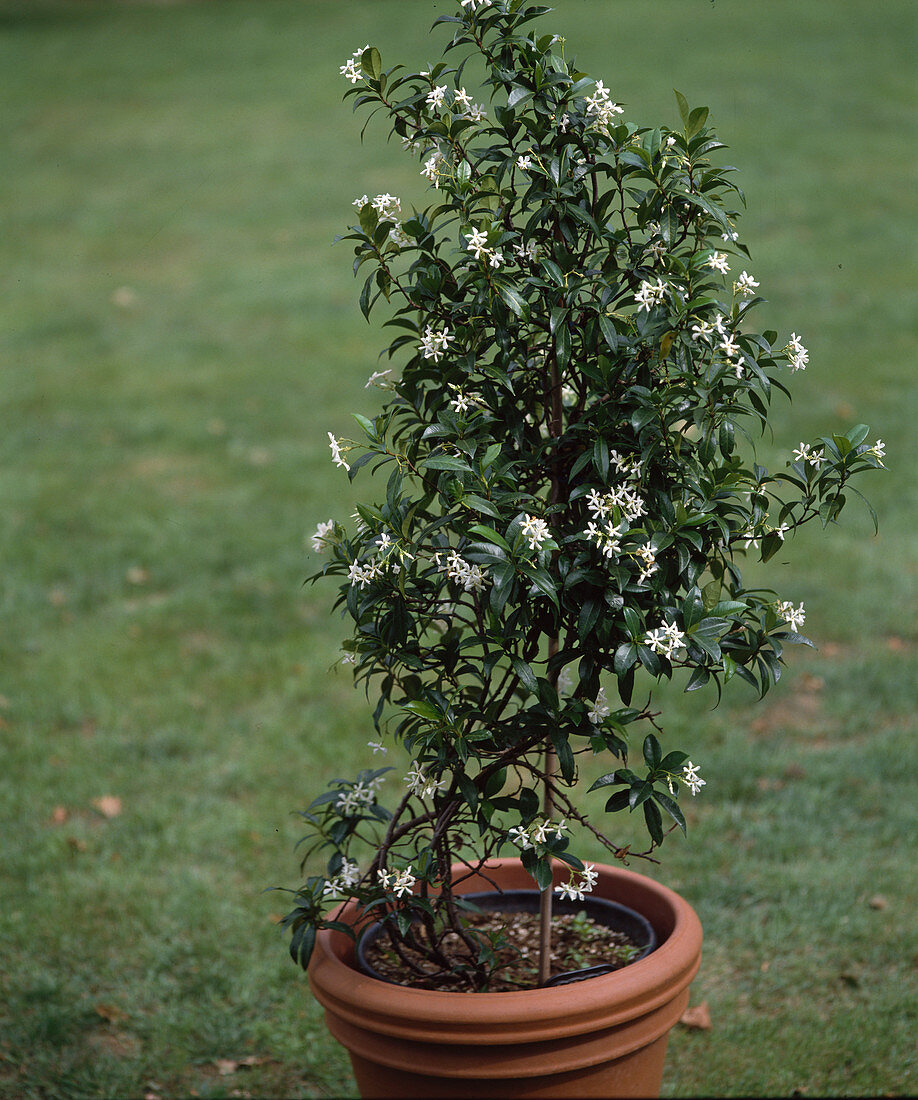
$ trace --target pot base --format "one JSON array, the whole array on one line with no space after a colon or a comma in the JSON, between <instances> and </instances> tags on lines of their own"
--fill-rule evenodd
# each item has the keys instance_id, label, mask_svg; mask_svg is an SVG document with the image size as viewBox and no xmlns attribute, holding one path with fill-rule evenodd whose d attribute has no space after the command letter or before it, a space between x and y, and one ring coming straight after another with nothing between
<instances>
[{"instance_id":1,"label":"pot base","mask_svg":"<svg viewBox=\"0 0 918 1100\"><path fill-rule=\"evenodd\" d=\"M477 1100L556 1100L560 1097L574 1097L586 1100L607 1100L611 1098L657 1096L661 1089L668 1033L644 1048L610 1062L577 1070L531 1078L445 1077L392 1068L351 1053L350 1058L360 1097L364 1100L468 1100L473 1097ZM432 1064L436 1066L436 1053L431 1053Z\"/></svg>"},{"instance_id":2,"label":"pot base","mask_svg":"<svg viewBox=\"0 0 918 1100\"><path fill-rule=\"evenodd\" d=\"M550 988L494 993L467 993L419 990L379 981L358 971L353 941L341 931L320 931L308 971L313 992L325 1009L328 1031L348 1049L362 1098L493 1098L499 1100L635 1097L659 1095L668 1034L688 1005L689 985L700 964L702 930L693 909L678 895L645 876L616 867L596 865L599 877L594 894L630 907L650 920L659 944L651 954L613 973ZM462 893L496 885L503 890L524 889L532 883L519 860L500 859L486 865L486 878L465 877ZM337 919L354 922L359 918L354 902L342 908Z\"/></svg>"}]
</instances>

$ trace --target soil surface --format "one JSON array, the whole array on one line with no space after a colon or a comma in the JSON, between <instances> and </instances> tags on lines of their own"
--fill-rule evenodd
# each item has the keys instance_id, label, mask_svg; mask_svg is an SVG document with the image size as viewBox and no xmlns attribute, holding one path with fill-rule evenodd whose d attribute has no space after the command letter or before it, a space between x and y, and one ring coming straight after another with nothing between
<instances>
[{"instance_id":1,"label":"soil surface","mask_svg":"<svg viewBox=\"0 0 918 1100\"><path fill-rule=\"evenodd\" d=\"M551 960L551 976L601 965L618 969L633 961L642 950L625 934L596 923L582 913L555 915L552 921ZM499 952L499 963L484 991L505 992L536 988L538 984L539 937L539 913L471 913L464 921L467 925L486 935L502 931L508 943ZM454 933L444 939L443 950L448 957L451 949L455 952L458 966L446 972L414 952L406 952L411 961L425 973L421 975L411 973L396 953L387 937L382 935L366 949L366 960L381 977L396 984L418 988L465 992L472 991L475 987L463 973L462 943Z\"/></svg>"}]
</instances>

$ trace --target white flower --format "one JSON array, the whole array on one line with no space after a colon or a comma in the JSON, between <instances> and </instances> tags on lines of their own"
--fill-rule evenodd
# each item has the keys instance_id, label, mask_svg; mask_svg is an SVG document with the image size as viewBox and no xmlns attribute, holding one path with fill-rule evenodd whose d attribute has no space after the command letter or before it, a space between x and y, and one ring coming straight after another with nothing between
<instances>
[{"instance_id":1,"label":"white flower","mask_svg":"<svg viewBox=\"0 0 918 1100\"><path fill-rule=\"evenodd\" d=\"M589 721L594 725L600 725L603 721L610 713L610 709L608 705L604 689L601 687L595 701L591 704L591 709L588 714Z\"/></svg>"},{"instance_id":2,"label":"white flower","mask_svg":"<svg viewBox=\"0 0 918 1100\"><path fill-rule=\"evenodd\" d=\"M336 801L336 808L346 815L352 815L363 807L372 805L376 798L375 785L359 782L350 788L341 792Z\"/></svg>"},{"instance_id":3,"label":"white flower","mask_svg":"<svg viewBox=\"0 0 918 1100\"><path fill-rule=\"evenodd\" d=\"M472 104L471 97L464 87L454 91L453 106L458 106L464 111L470 110Z\"/></svg>"},{"instance_id":4,"label":"white flower","mask_svg":"<svg viewBox=\"0 0 918 1100\"><path fill-rule=\"evenodd\" d=\"M648 281L642 281L638 291L634 297L635 302L640 306L641 310L649 310L655 305L662 303L667 287L659 278L655 284Z\"/></svg>"},{"instance_id":5,"label":"white flower","mask_svg":"<svg viewBox=\"0 0 918 1100\"><path fill-rule=\"evenodd\" d=\"M734 359L741 355L741 350L739 346L732 335L726 335L719 345L720 349L727 358Z\"/></svg>"},{"instance_id":6,"label":"white flower","mask_svg":"<svg viewBox=\"0 0 918 1100\"><path fill-rule=\"evenodd\" d=\"M399 198L388 193L384 193L376 196L371 202L372 208L377 211L381 220L397 221L401 210Z\"/></svg>"},{"instance_id":7,"label":"white flower","mask_svg":"<svg viewBox=\"0 0 918 1100\"><path fill-rule=\"evenodd\" d=\"M555 887L555 891L559 896L561 900L584 901L584 892L579 888L572 877L569 882Z\"/></svg>"},{"instance_id":8,"label":"white flower","mask_svg":"<svg viewBox=\"0 0 918 1100\"><path fill-rule=\"evenodd\" d=\"M373 558L363 565L356 561L351 564L348 571L348 577L352 585L357 585L362 589L379 577L382 571L380 564Z\"/></svg>"},{"instance_id":9,"label":"white flower","mask_svg":"<svg viewBox=\"0 0 918 1100\"><path fill-rule=\"evenodd\" d=\"M394 873L385 871L384 869L377 869L377 878L383 889L388 890L391 882L395 877Z\"/></svg>"},{"instance_id":10,"label":"white flower","mask_svg":"<svg viewBox=\"0 0 918 1100\"><path fill-rule=\"evenodd\" d=\"M461 414L465 413L474 406L474 401L470 398L457 386L450 386L455 389L455 394L450 400L450 405L453 410Z\"/></svg>"},{"instance_id":11,"label":"white flower","mask_svg":"<svg viewBox=\"0 0 918 1100\"><path fill-rule=\"evenodd\" d=\"M370 386L374 386L385 389L389 389L394 388L394 383L388 380L388 376L392 373L391 369L381 370L373 373L365 384L365 388L369 388Z\"/></svg>"},{"instance_id":12,"label":"white flower","mask_svg":"<svg viewBox=\"0 0 918 1100\"><path fill-rule=\"evenodd\" d=\"M701 320L692 327L691 332L692 337L696 339L710 339L714 329L712 324L705 320Z\"/></svg>"},{"instance_id":13,"label":"white flower","mask_svg":"<svg viewBox=\"0 0 918 1100\"><path fill-rule=\"evenodd\" d=\"M883 464L881 460L885 457L886 451L886 446L882 439L877 439L876 441L870 449L870 453L873 453L880 462L881 467Z\"/></svg>"},{"instance_id":14,"label":"white flower","mask_svg":"<svg viewBox=\"0 0 918 1100\"><path fill-rule=\"evenodd\" d=\"M360 879L359 867L357 863L344 859L341 870L339 872L338 877L342 885L346 888L354 886Z\"/></svg>"},{"instance_id":15,"label":"white flower","mask_svg":"<svg viewBox=\"0 0 918 1100\"><path fill-rule=\"evenodd\" d=\"M480 7L486 7L491 6L493 0L461 0L461 7L468 8L474 13Z\"/></svg>"},{"instance_id":16,"label":"white flower","mask_svg":"<svg viewBox=\"0 0 918 1100\"><path fill-rule=\"evenodd\" d=\"M600 79L596 84L595 93L586 99L587 111L596 130L608 137L611 124L615 121L615 116L623 114L623 108L611 101L609 91Z\"/></svg>"},{"instance_id":17,"label":"white flower","mask_svg":"<svg viewBox=\"0 0 918 1100\"><path fill-rule=\"evenodd\" d=\"M448 89L446 85L434 87L428 95L426 101L428 105L433 108L438 108L442 106Z\"/></svg>"},{"instance_id":18,"label":"white flower","mask_svg":"<svg viewBox=\"0 0 918 1100\"><path fill-rule=\"evenodd\" d=\"M757 282L744 270L735 284L736 291L746 297L750 297L754 295L755 290L760 284Z\"/></svg>"},{"instance_id":19,"label":"white flower","mask_svg":"<svg viewBox=\"0 0 918 1100\"><path fill-rule=\"evenodd\" d=\"M819 469L826 461L824 449L821 448L812 452L807 459L810 465L817 469Z\"/></svg>"},{"instance_id":20,"label":"white flower","mask_svg":"<svg viewBox=\"0 0 918 1100\"><path fill-rule=\"evenodd\" d=\"M467 250L473 252L476 259L480 259L482 254L488 252L487 245L487 233L478 229L474 229L470 232L466 246Z\"/></svg>"},{"instance_id":21,"label":"white flower","mask_svg":"<svg viewBox=\"0 0 918 1100\"><path fill-rule=\"evenodd\" d=\"M339 69L340 74L354 84L358 83L363 77L360 67L360 61L363 53L371 47L367 45L355 52Z\"/></svg>"},{"instance_id":22,"label":"white flower","mask_svg":"<svg viewBox=\"0 0 918 1100\"><path fill-rule=\"evenodd\" d=\"M444 326L441 330L435 330L428 324L422 337L422 341L417 350L422 351L425 359L431 359L436 363L442 358L450 338L449 330Z\"/></svg>"},{"instance_id":23,"label":"white flower","mask_svg":"<svg viewBox=\"0 0 918 1100\"><path fill-rule=\"evenodd\" d=\"M802 441L798 448L793 452L793 456L796 461L809 461L811 456L811 446Z\"/></svg>"},{"instance_id":24,"label":"white flower","mask_svg":"<svg viewBox=\"0 0 918 1100\"><path fill-rule=\"evenodd\" d=\"M790 525L787 523L781 523L778 527L774 528L772 533L776 534L782 542L785 540L785 535L790 529Z\"/></svg>"},{"instance_id":25,"label":"white flower","mask_svg":"<svg viewBox=\"0 0 918 1100\"><path fill-rule=\"evenodd\" d=\"M734 242L738 240L738 233L734 231L729 231L722 234L722 239L726 242Z\"/></svg>"},{"instance_id":26,"label":"white flower","mask_svg":"<svg viewBox=\"0 0 918 1100\"><path fill-rule=\"evenodd\" d=\"M563 899L583 901L585 893L591 893L594 886L599 877L592 864L586 864L582 871L576 872L572 868L570 882L555 887L555 892Z\"/></svg>"},{"instance_id":27,"label":"white flower","mask_svg":"<svg viewBox=\"0 0 918 1100\"><path fill-rule=\"evenodd\" d=\"M417 880L413 875L411 864L407 868L397 874L393 886L393 890L397 897L401 897L405 894L410 892Z\"/></svg>"},{"instance_id":28,"label":"white flower","mask_svg":"<svg viewBox=\"0 0 918 1100\"><path fill-rule=\"evenodd\" d=\"M466 113L465 117L479 124L487 118L485 106L478 104L474 104Z\"/></svg>"},{"instance_id":29,"label":"white flower","mask_svg":"<svg viewBox=\"0 0 918 1100\"><path fill-rule=\"evenodd\" d=\"M521 156L520 155L517 160L517 167L521 170L530 170L532 166L532 159L530 155Z\"/></svg>"},{"instance_id":30,"label":"white flower","mask_svg":"<svg viewBox=\"0 0 918 1100\"><path fill-rule=\"evenodd\" d=\"M804 370L809 360L809 355L807 350L801 342L799 338L795 333L791 333L790 340L784 351L788 354L792 371Z\"/></svg>"},{"instance_id":31,"label":"white flower","mask_svg":"<svg viewBox=\"0 0 918 1100\"><path fill-rule=\"evenodd\" d=\"M441 171L440 166L444 159L442 154L439 150L435 150L428 158L425 162L420 172L424 176L438 188Z\"/></svg>"},{"instance_id":32,"label":"white flower","mask_svg":"<svg viewBox=\"0 0 918 1100\"><path fill-rule=\"evenodd\" d=\"M489 257L489 264L492 268L497 269L505 262L502 252L498 250L494 250Z\"/></svg>"},{"instance_id":33,"label":"white flower","mask_svg":"<svg viewBox=\"0 0 918 1100\"><path fill-rule=\"evenodd\" d=\"M372 750L374 754L379 753L385 755L389 749L380 742L370 741L367 744Z\"/></svg>"},{"instance_id":34,"label":"white flower","mask_svg":"<svg viewBox=\"0 0 918 1100\"><path fill-rule=\"evenodd\" d=\"M486 579L479 566L471 565L460 556L457 551L451 550L444 563L440 554L434 555L434 561L440 571L445 573L448 579L461 583L466 591L480 591L484 586Z\"/></svg>"},{"instance_id":35,"label":"white flower","mask_svg":"<svg viewBox=\"0 0 918 1100\"><path fill-rule=\"evenodd\" d=\"M805 610L802 602L796 610L791 601L782 601L777 606L777 611L779 615L794 632L799 632L805 621Z\"/></svg>"},{"instance_id":36,"label":"white flower","mask_svg":"<svg viewBox=\"0 0 918 1100\"><path fill-rule=\"evenodd\" d=\"M685 635L675 624L663 623L660 627L647 632L644 639L644 644L648 646L651 650L672 660L677 656L677 651L685 648Z\"/></svg>"},{"instance_id":37,"label":"white flower","mask_svg":"<svg viewBox=\"0 0 918 1100\"><path fill-rule=\"evenodd\" d=\"M318 523L315 533L311 536L313 549L316 552L321 552L328 548L329 542L331 541L328 537L334 530L334 521L330 519L330 521Z\"/></svg>"},{"instance_id":38,"label":"white flower","mask_svg":"<svg viewBox=\"0 0 918 1100\"><path fill-rule=\"evenodd\" d=\"M328 432L329 445L332 453L332 457L334 464L348 471L350 470L350 466L343 457L340 443L331 432Z\"/></svg>"},{"instance_id":39,"label":"white flower","mask_svg":"<svg viewBox=\"0 0 918 1100\"><path fill-rule=\"evenodd\" d=\"M520 243L514 247L515 254L521 259L527 260L531 262L536 260L538 252L538 247L535 241L530 241L526 244Z\"/></svg>"},{"instance_id":40,"label":"white flower","mask_svg":"<svg viewBox=\"0 0 918 1100\"><path fill-rule=\"evenodd\" d=\"M667 148L672 148L676 143L676 138L671 135L666 138L666 143Z\"/></svg>"},{"instance_id":41,"label":"white flower","mask_svg":"<svg viewBox=\"0 0 918 1100\"><path fill-rule=\"evenodd\" d=\"M438 779L431 778L420 764L414 763L408 774L403 778L411 792L422 798L428 798L447 787L449 782L448 774Z\"/></svg>"},{"instance_id":42,"label":"white flower","mask_svg":"<svg viewBox=\"0 0 918 1100\"><path fill-rule=\"evenodd\" d=\"M537 844L546 844L548 841L548 833L554 833L556 839L562 839L564 831L567 829L566 819L562 819L561 822L556 824L549 819L546 819L533 829L531 827L531 841Z\"/></svg>"},{"instance_id":43,"label":"white flower","mask_svg":"<svg viewBox=\"0 0 918 1100\"><path fill-rule=\"evenodd\" d=\"M727 254L714 251L706 262L706 266L719 271L725 274L730 271Z\"/></svg>"},{"instance_id":44,"label":"white flower","mask_svg":"<svg viewBox=\"0 0 918 1100\"><path fill-rule=\"evenodd\" d=\"M638 584L643 584L658 568L653 548L647 544L638 548L636 553L642 560L641 572L638 579Z\"/></svg>"},{"instance_id":45,"label":"white flower","mask_svg":"<svg viewBox=\"0 0 918 1100\"><path fill-rule=\"evenodd\" d=\"M352 202L352 205L358 208L362 208L368 204L370 200L366 194L357 199Z\"/></svg>"},{"instance_id":46,"label":"white flower","mask_svg":"<svg viewBox=\"0 0 918 1100\"><path fill-rule=\"evenodd\" d=\"M520 825L511 828L508 833L508 837L510 841L522 850L526 850L532 848L532 843L531 843L528 831L524 826Z\"/></svg>"},{"instance_id":47,"label":"white flower","mask_svg":"<svg viewBox=\"0 0 918 1100\"><path fill-rule=\"evenodd\" d=\"M698 766L696 766L689 760L683 768L682 780L690 789L694 797L706 783L698 774Z\"/></svg>"},{"instance_id":48,"label":"white flower","mask_svg":"<svg viewBox=\"0 0 918 1100\"><path fill-rule=\"evenodd\" d=\"M550 538L550 532L547 524L543 519L526 514L521 529L522 534L528 539L530 550L538 550L543 542Z\"/></svg>"},{"instance_id":49,"label":"white flower","mask_svg":"<svg viewBox=\"0 0 918 1100\"><path fill-rule=\"evenodd\" d=\"M389 231L389 239L395 244L401 248L408 247L414 244L414 240L411 237L404 229L399 222Z\"/></svg>"}]
</instances>

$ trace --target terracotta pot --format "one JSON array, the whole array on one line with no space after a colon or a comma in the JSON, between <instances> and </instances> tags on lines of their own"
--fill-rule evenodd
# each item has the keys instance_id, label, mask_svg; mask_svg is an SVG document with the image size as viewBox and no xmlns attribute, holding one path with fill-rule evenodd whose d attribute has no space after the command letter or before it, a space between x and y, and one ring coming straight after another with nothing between
<instances>
[{"instance_id":1,"label":"terracotta pot","mask_svg":"<svg viewBox=\"0 0 918 1100\"><path fill-rule=\"evenodd\" d=\"M631 907L651 920L660 945L648 956L616 972L564 986L504 993L456 993L413 989L376 980L356 970L353 940L340 932L320 931L308 971L312 991L324 1008L329 1032L348 1049L361 1098L490 1098L645 1097L659 1094L668 1034L687 1006L689 985L700 964L702 933L696 913L679 895L644 876L618 867L596 865L599 876L593 893ZM532 880L515 858L489 862L487 877L504 889L531 888ZM461 893L491 888L486 880L474 876L461 884ZM339 919L355 921L356 906L345 905ZM567 872L558 868L559 882Z\"/></svg>"}]
</instances>

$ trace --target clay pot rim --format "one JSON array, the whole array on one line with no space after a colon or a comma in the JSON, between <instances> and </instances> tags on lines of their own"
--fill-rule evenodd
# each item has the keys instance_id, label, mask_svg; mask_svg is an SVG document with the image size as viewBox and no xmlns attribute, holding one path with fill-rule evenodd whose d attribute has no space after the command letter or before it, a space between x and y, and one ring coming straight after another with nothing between
<instances>
[{"instance_id":1,"label":"clay pot rim","mask_svg":"<svg viewBox=\"0 0 918 1100\"><path fill-rule=\"evenodd\" d=\"M544 1024L554 1019L573 1030L580 1019L593 1016L601 1006L607 1014L610 1004L616 1005L615 1018L633 1015L636 1010L645 1011L671 998L675 988L687 986L697 970L702 936L701 925L693 909L678 894L654 880L627 869L596 864L602 879L653 897L656 905L666 907L673 923L669 933L658 931L660 944L652 954L617 971L568 985L507 992L459 992L417 989L381 981L363 974L356 966L353 943L344 933L326 930L319 933L310 970L322 987L321 1001L329 999L329 983L322 979L321 971L327 970L327 976L347 970L347 1002L370 1015L388 1018L390 1027L398 1029L398 1019L424 1019L430 1027L472 1025L477 1029L492 1024L499 1029L510 1016L519 1024ZM356 906L349 901L339 910L341 920L356 914ZM489 868L520 864L516 859L490 860ZM640 911L640 906L626 896L621 900Z\"/></svg>"}]
</instances>

